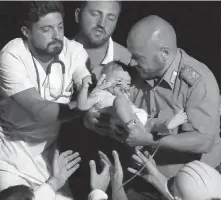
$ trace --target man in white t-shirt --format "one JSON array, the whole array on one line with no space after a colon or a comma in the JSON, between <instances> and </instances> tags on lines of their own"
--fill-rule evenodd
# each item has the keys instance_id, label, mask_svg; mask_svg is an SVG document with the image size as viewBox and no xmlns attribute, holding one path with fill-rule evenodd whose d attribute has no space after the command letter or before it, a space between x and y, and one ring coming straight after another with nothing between
<instances>
[{"instance_id":1,"label":"man in white t-shirt","mask_svg":"<svg viewBox=\"0 0 221 200\"><path fill-rule=\"evenodd\" d=\"M23 16L21 28L24 38L17 38L9 42L0 52L0 191L10 186L23 184L35 189L49 179L52 173L51 161L56 147L56 141L61 123L72 119L81 114L75 107L75 102L71 102L71 98L73 91L73 86L80 87L83 78L89 74L86 65L88 56L82 45L73 40L71 41L64 37L63 17L64 13L61 3L53 1L45 2L23 2ZM56 195L56 200L72 199L71 195L68 188L64 187L62 192L58 191ZM51 61L56 61L55 63L50 66Z\"/></svg>"}]
</instances>

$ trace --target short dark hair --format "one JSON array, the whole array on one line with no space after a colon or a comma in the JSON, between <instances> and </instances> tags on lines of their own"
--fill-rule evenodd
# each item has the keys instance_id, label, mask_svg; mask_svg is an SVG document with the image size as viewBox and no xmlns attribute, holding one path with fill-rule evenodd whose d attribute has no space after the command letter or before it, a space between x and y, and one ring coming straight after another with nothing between
<instances>
[{"instance_id":1,"label":"short dark hair","mask_svg":"<svg viewBox=\"0 0 221 200\"><path fill-rule=\"evenodd\" d=\"M85 8L86 4L90 1L79 1L78 6L76 7L80 8L81 11ZM122 4L120 0L117 0L113 2L117 2L120 8L120 10L121 12Z\"/></svg>"},{"instance_id":2,"label":"short dark hair","mask_svg":"<svg viewBox=\"0 0 221 200\"><path fill-rule=\"evenodd\" d=\"M33 191L30 187L23 185L15 185L17 186L12 186L7 188L7 189L2 190L0 193L0 200L10 200L8 199L13 200L32 200L34 199L34 195Z\"/></svg>"},{"instance_id":3,"label":"short dark hair","mask_svg":"<svg viewBox=\"0 0 221 200\"><path fill-rule=\"evenodd\" d=\"M22 3L22 11L20 21L20 26L25 26L29 28L31 28L31 25L36 22L40 19L40 17L47 15L48 13L57 12L61 13L62 17L64 17L64 8L62 3L57 1L25 1L23 2Z\"/></svg>"}]
</instances>

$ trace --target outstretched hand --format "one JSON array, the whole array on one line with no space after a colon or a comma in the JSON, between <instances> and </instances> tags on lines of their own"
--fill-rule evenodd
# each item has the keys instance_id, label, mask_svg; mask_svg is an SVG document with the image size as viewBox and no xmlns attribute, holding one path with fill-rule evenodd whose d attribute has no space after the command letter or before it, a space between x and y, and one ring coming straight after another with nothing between
<instances>
[{"instance_id":1,"label":"outstretched hand","mask_svg":"<svg viewBox=\"0 0 221 200\"><path fill-rule=\"evenodd\" d=\"M144 169L140 172L137 170L132 168L128 168L128 171L134 174L136 174L138 175L151 184L154 184L158 182L159 176L161 174L157 168L156 164L154 160L151 156L146 150L143 155L139 150L136 150L136 155L135 153L132 157L139 166L140 164L140 167L144 167Z\"/></svg>"},{"instance_id":2,"label":"outstretched hand","mask_svg":"<svg viewBox=\"0 0 221 200\"><path fill-rule=\"evenodd\" d=\"M116 183L121 185L123 180L123 171L122 166L120 162L119 156L117 152L118 151L112 151L112 155L114 159L114 163L111 163L111 162L107 156L107 155L100 151L98 152L100 157L100 158L106 161L110 166L110 175L112 184L116 184Z\"/></svg>"},{"instance_id":3,"label":"outstretched hand","mask_svg":"<svg viewBox=\"0 0 221 200\"><path fill-rule=\"evenodd\" d=\"M103 164L103 169L101 173L99 175L97 172L96 168L96 164L92 159L89 164L90 166L90 185L92 190L97 189L99 189L105 192L107 190L110 180L110 175L109 171L110 167L109 163L108 163L103 159L101 159L101 161Z\"/></svg>"},{"instance_id":4,"label":"outstretched hand","mask_svg":"<svg viewBox=\"0 0 221 200\"><path fill-rule=\"evenodd\" d=\"M79 168L79 163L81 159L79 156L79 153L73 153L73 151L69 150L64 152L59 155L59 154L58 150L55 150L55 153L53 161L53 185L55 188L55 190L57 190L61 188L65 183L70 176Z\"/></svg>"}]
</instances>

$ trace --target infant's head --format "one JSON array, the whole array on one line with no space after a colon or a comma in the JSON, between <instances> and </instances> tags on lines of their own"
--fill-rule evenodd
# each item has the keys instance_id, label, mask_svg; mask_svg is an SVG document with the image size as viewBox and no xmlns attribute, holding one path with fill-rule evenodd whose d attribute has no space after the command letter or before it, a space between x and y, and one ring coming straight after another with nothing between
<instances>
[{"instance_id":1,"label":"infant's head","mask_svg":"<svg viewBox=\"0 0 221 200\"><path fill-rule=\"evenodd\" d=\"M112 85L107 90L113 94L114 95L120 94L119 93L119 91L124 92L128 92L130 88L131 84L131 78L130 73L128 69L129 67L119 61L113 61L104 66L104 67L101 73L106 75L105 81L110 82Z\"/></svg>"}]
</instances>

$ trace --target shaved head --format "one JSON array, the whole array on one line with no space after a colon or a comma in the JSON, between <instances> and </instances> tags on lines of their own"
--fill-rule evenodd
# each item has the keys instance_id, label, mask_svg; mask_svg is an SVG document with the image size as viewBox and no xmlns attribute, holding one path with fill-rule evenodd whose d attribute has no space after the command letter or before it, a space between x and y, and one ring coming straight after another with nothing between
<instances>
[{"instance_id":1,"label":"shaved head","mask_svg":"<svg viewBox=\"0 0 221 200\"><path fill-rule=\"evenodd\" d=\"M176 34L174 28L167 22L161 18L157 16L152 15L144 18L134 25L129 33L128 40L128 42L132 42L132 44L134 43L137 45L144 46L149 40L151 41L160 47L161 47L165 46L174 51L176 51L177 46L176 41Z\"/></svg>"},{"instance_id":2,"label":"shaved head","mask_svg":"<svg viewBox=\"0 0 221 200\"><path fill-rule=\"evenodd\" d=\"M152 78L152 76L157 76L161 75L166 69L171 61L175 56L177 51L177 47L176 34L174 28L167 22L161 18L157 16L152 15L144 18L138 22L134 25L129 33L127 41L128 49L130 50L138 64L143 69L142 73L144 72L144 68L147 68L146 72L149 73L149 78ZM141 66L145 64L139 60L140 57L146 57L147 63L146 61L146 66Z\"/></svg>"}]
</instances>

